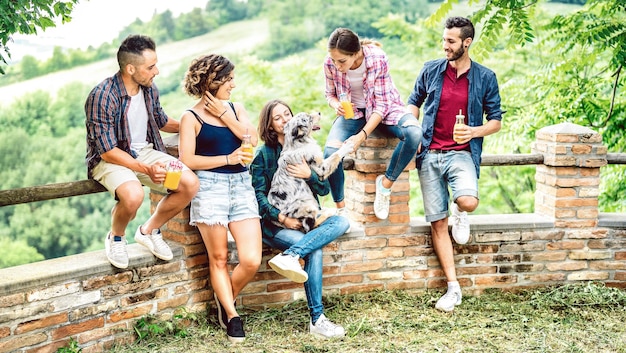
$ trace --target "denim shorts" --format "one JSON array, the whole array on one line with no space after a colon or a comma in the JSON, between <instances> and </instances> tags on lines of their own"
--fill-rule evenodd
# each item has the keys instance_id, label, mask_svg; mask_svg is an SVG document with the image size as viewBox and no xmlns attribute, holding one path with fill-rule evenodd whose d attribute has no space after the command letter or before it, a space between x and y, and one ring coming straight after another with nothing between
<instances>
[{"instance_id":1,"label":"denim shorts","mask_svg":"<svg viewBox=\"0 0 626 353\"><path fill-rule=\"evenodd\" d=\"M209 171L196 171L200 184L199 190L191 202L190 213L190 225L194 226L198 223L203 223L209 225L213 225L218 224L226 227L230 222L234 222L252 218L260 218L259 211L254 189L251 181L251 177L248 171L237 173L217 173Z\"/></svg>"},{"instance_id":2,"label":"denim shorts","mask_svg":"<svg viewBox=\"0 0 626 353\"><path fill-rule=\"evenodd\" d=\"M426 222L433 222L448 217L450 197L448 186L450 187L452 194L452 201L456 200L460 196L469 196L478 197L478 182L475 167L469 151L450 151L446 153L439 153L429 152L424 155L421 167L418 172L423 198L425 218Z\"/></svg>"}]
</instances>

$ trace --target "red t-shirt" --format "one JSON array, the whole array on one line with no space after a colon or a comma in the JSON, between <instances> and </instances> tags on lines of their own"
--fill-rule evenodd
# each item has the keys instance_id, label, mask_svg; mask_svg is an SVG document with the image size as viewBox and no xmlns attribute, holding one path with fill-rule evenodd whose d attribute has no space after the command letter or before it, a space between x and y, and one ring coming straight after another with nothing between
<instances>
[{"instance_id":1,"label":"red t-shirt","mask_svg":"<svg viewBox=\"0 0 626 353\"><path fill-rule=\"evenodd\" d=\"M467 115L468 97L469 81L467 77L469 70L457 78L457 72L455 68L448 63L444 76L440 102L434 125L433 138L429 149L448 150L469 150L469 143L459 145L453 139L453 131L456 118L460 110L465 117L465 122L467 125Z\"/></svg>"}]
</instances>

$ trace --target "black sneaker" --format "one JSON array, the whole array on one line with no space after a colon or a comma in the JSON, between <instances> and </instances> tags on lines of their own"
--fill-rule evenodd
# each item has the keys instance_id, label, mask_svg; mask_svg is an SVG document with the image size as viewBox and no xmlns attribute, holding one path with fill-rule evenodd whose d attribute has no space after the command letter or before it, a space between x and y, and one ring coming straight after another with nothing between
<instances>
[{"instance_id":1,"label":"black sneaker","mask_svg":"<svg viewBox=\"0 0 626 353\"><path fill-rule=\"evenodd\" d=\"M227 325L227 332L228 340L233 343L239 343L245 341L245 334L242 321L240 317L236 316L229 321Z\"/></svg>"},{"instance_id":2,"label":"black sneaker","mask_svg":"<svg viewBox=\"0 0 626 353\"><path fill-rule=\"evenodd\" d=\"M216 303L217 311L217 317L219 324L223 329L227 329L227 324L228 320L227 315L224 308L218 298L215 292L214 294L214 298Z\"/></svg>"}]
</instances>

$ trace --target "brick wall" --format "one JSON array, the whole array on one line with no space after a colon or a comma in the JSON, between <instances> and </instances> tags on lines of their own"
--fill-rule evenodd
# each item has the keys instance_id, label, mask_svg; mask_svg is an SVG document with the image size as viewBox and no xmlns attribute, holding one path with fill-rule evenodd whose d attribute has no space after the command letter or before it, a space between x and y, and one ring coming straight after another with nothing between
<instances>
[{"instance_id":1,"label":"brick wall","mask_svg":"<svg viewBox=\"0 0 626 353\"><path fill-rule=\"evenodd\" d=\"M102 250L0 270L0 352L55 352L57 348L67 345L71 337L77 340L85 353L104 351L116 342L129 342L134 339L133 324L148 313L164 319L170 318L178 306L197 312L214 307L208 276L206 251L196 228L188 225L189 210L185 209L167 224L163 231L165 238L173 245L174 259L169 262L157 260L138 244L129 245L130 266L128 270L118 270L110 266ZM586 128L570 124L560 124L539 130L533 151L544 155L545 164L537 167L536 213L531 214L470 216L472 238L468 244L454 247L458 278L466 294L480 294L485 288L504 288L509 289L588 280L602 281L611 286L626 288L626 216L622 214L599 214L597 201L600 169L606 162L606 151L598 135ZM426 290L445 288L445 279L430 244L430 226L420 218L410 218L408 204L410 185L407 170L394 185L389 219L380 222L373 214L374 178L384 171L396 142L374 135L369 138L354 155L354 165L347 171L346 202L353 220L361 224L361 228L343 236L325 248L324 287L326 293L344 294L382 289ZM305 298L302 285L289 282L268 267L266 262L277 252L264 247L262 265L254 279L237 299L239 305L260 308ZM236 248L231 243L231 266L237 262ZM150 196L153 207L163 195L153 192Z\"/></svg>"}]
</instances>

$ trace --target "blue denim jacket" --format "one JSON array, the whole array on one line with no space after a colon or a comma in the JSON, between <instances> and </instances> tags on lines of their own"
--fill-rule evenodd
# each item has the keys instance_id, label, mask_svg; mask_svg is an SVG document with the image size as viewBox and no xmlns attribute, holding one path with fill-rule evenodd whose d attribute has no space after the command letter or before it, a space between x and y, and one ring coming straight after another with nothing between
<instances>
[{"instance_id":1,"label":"blue denim jacket","mask_svg":"<svg viewBox=\"0 0 626 353\"><path fill-rule=\"evenodd\" d=\"M434 125L437 116L443 84L443 80L448 61L444 58L426 62L416 80L415 85L408 99L408 103L419 108L424 104L423 115L423 132L422 147L417 159L417 167L421 168L421 161L424 155L428 150L433 137ZM493 119L502 120L501 102L496 74L489 69L473 61L468 74L469 85L468 108L468 126L483 126L483 115L489 120ZM472 158L479 178L483 139L483 137L471 139L470 144Z\"/></svg>"}]
</instances>

